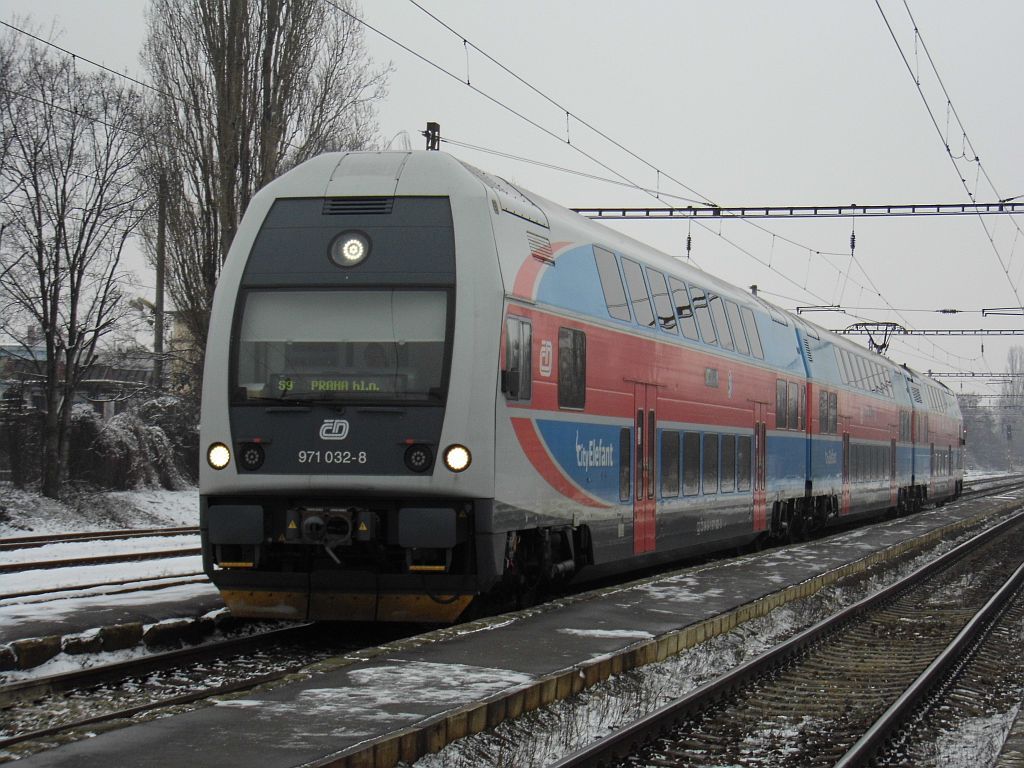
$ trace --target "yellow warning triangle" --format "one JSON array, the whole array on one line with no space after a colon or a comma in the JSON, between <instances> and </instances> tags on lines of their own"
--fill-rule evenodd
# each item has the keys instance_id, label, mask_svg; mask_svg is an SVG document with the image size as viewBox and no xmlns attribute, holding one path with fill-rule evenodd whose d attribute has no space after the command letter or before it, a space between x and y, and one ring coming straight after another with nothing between
<instances>
[{"instance_id":1,"label":"yellow warning triangle","mask_svg":"<svg viewBox=\"0 0 1024 768\"><path fill-rule=\"evenodd\" d=\"M289 522L288 527L290 529L296 529L297 525L295 521L293 520Z\"/></svg>"},{"instance_id":2,"label":"yellow warning triangle","mask_svg":"<svg viewBox=\"0 0 1024 768\"><path fill-rule=\"evenodd\" d=\"M358 529L360 532L364 532L368 531L368 528L365 522L360 522Z\"/></svg>"}]
</instances>

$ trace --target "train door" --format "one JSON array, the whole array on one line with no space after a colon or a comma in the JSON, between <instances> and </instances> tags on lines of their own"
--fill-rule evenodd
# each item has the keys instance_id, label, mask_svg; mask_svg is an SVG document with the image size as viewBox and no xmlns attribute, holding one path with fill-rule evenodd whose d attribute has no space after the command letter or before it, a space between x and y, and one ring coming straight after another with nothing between
<instances>
[{"instance_id":1,"label":"train door","mask_svg":"<svg viewBox=\"0 0 1024 768\"><path fill-rule=\"evenodd\" d=\"M657 387L649 384L635 383L635 439L634 462L634 555L655 550L656 502L657 483L656 478L656 454L657 426L656 409Z\"/></svg>"},{"instance_id":2,"label":"train door","mask_svg":"<svg viewBox=\"0 0 1024 768\"><path fill-rule=\"evenodd\" d=\"M851 501L850 453L850 436L848 430L848 423L843 424L842 489L842 495L840 513L841 515L850 513Z\"/></svg>"},{"instance_id":3,"label":"train door","mask_svg":"<svg viewBox=\"0 0 1024 768\"><path fill-rule=\"evenodd\" d=\"M754 403L754 439L753 526L755 532L765 531L768 527L766 504L766 441L767 425L766 421L767 403Z\"/></svg>"}]
</instances>

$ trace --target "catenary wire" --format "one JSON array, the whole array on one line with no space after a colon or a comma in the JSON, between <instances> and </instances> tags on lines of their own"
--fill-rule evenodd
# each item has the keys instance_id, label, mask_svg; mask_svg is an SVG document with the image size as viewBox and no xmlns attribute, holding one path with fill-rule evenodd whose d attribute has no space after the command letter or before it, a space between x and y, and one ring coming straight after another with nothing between
<instances>
[{"instance_id":1,"label":"catenary wire","mask_svg":"<svg viewBox=\"0 0 1024 768\"><path fill-rule=\"evenodd\" d=\"M657 167L637 155L587 122L581 119L549 96L478 46L470 41L464 36L434 14L424 8L415 0L409 0L412 4L463 42L464 46L471 46L488 60L522 84L546 100L561 111L565 112L567 116L572 115L580 124L584 125L613 144L658 172L659 178L664 173ZM447 74L451 77L468 86L473 90L494 100L494 99L469 83L469 77L464 81L423 56L412 50L367 24L367 26L399 46ZM788 281L795 284L790 278L777 270L771 264L753 256L751 252L725 237L722 238L733 247L738 249ZM660 194L653 193L648 189L632 184L632 187L655 197L661 202ZM747 223L764 232L771 234L776 237L775 233L762 226L752 222ZM689 191L694 192L696 191L665 173L667 178L682 186ZM829 259L825 260L841 277L844 273L842 269L833 265ZM888 304L889 303L877 288L872 281L873 291ZM933 348L940 349L947 356L959 357L933 344ZM853 262L852 257L845 273L848 279ZM795 245L799 245L790 239L779 236L777 237ZM863 267L858 263L858 267L864 275L870 279ZM855 280L853 282L864 291L865 287ZM561 138L544 129L548 133L561 142ZM905 325L911 325L905 318L901 317ZM807 250L820 254L824 252L812 249ZM801 288L811 295L816 295L808 291L805 286ZM527 118L527 121L536 126L537 124ZM330 4L335 5L331 0L324 0ZM520 114L506 107L515 114ZM847 255L835 253L830 255ZM357 18L353 15L349 14L353 18ZM705 226L708 231L712 230ZM722 237L719 231L718 235ZM612 171L618 175L622 175Z\"/></svg>"},{"instance_id":2,"label":"catenary wire","mask_svg":"<svg viewBox=\"0 0 1024 768\"><path fill-rule=\"evenodd\" d=\"M134 83L171 98L179 98L166 93L149 84L131 77L125 74L111 69L88 58L75 53L40 38L5 22L0 22L11 29L26 35L36 40L52 47L73 58L84 61L107 71L117 76L122 77ZM697 202L692 200L660 191L653 191L635 183L589 154L576 147L567 141L576 150L592 161L623 179L623 183L591 175L593 179L626 185L651 195L660 200L661 196L673 197L691 202ZM418 58L460 82L464 82L460 78L431 61L425 57L363 21L348 11L330 0L323 0L337 10L346 14L358 22L397 45ZM670 180L680 185L689 191L694 192L691 188L661 170L621 144L608 136L586 121L567 111L567 121L570 114L578 122L583 125L658 172L659 176L664 175ZM477 46L462 38L467 45L472 45L474 49L522 83L533 90L554 105L562 109L561 105L537 89L518 75L499 62ZM561 137L504 104L495 98L477 88L465 83L470 88L486 98L502 107L561 142ZM833 253L808 248L790 239L772 232L766 228L753 222L747 222L760 230L802 249L822 255L846 255L844 254ZM717 233L711 232L720 236L725 242L761 263L766 264L761 260L756 258L746 249ZM414 2L417 7L455 35L461 37L457 32L421 6ZM820 300L816 295L790 280L792 282L810 295L814 295ZM785 277L782 273L772 267L768 264L769 269ZM833 269L840 271L838 267L826 260ZM863 274L868 277L866 271L858 264ZM83 118L92 119L90 116L79 113ZM550 166L556 170L564 170L554 166ZM885 300L876 289L876 293ZM567 172L574 173L567 169L563 169ZM948 356L950 352L943 351ZM579 175L588 175L576 172ZM865 286L860 286L863 290Z\"/></svg>"},{"instance_id":3,"label":"catenary wire","mask_svg":"<svg viewBox=\"0 0 1024 768\"><path fill-rule=\"evenodd\" d=\"M954 158L942 129L925 95L919 79L909 61L881 4L880 0L875 0L878 9L906 67L913 80L931 121L945 148L946 153L954 167L969 198L974 202L975 196L970 190ZM994 238L983 218L979 217L990 244L1018 304L1023 304L1020 294L1013 282L1008 269L995 243ZM921 41L924 48L923 38L911 15L911 21L914 26L916 39ZM975 160L980 168L982 164L975 153ZM952 104L949 100L950 108L952 108ZM993 186L993 191L998 195ZM946 92L943 85L944 94ZM907 9L909 15L909 6Z\"/></svg>"},{"instance_id":4,"label":"catenary wire","mask_svg":"<svg viewBox=\"0 0 1024 768\"><path fill-rule=\"evenodd\" d=\"M714 205L710 198L675 178L582 118L542 91L458 32L415 0L409 0L409 2L447 30L519 82L544 99L559 110L574 119L579 123L632 157L658 173L659 177L663 176L709 204Z\"/></svg>"}]
</instances>

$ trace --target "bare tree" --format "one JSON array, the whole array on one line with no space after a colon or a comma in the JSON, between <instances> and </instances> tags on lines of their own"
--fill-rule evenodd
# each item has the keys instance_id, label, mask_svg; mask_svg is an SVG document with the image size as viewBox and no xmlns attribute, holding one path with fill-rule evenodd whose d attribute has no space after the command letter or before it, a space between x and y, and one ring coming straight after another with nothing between
<instances>
[{"instance_id":1,"label":"bare tree","mask_svg":"<svg viewBox=\"0 0 1024 768\"><path fill-rule=\"evenodd\" d=\"M196 344L197 358L202 356L215 283L246 206L258 189L288 168L323 151L367 148L375 139L374 104L384 96L390 65L374 68L367 56L359 23L336 7L352 8L351 0L331 4L318 0L151 0L148 10L148 34L142 57L157 91L151 123L158 133L148 164L152 175L162 174L167 186L167 285L177 311ZM197 378L202 360L197 359L195 373Z\"/></svg>"},{"instance_id":2,"label":"bare tree","mask_svg":"<svg viewBox=\"0 0 1024 768\"><path fill-rule=\"evenodd\" d=\"M7 115L14 100L21 87L22 68L17 65L20 49L19 39L11 34L0 35L0 114ZM5 119L0 122L0 167L6 167L11 145L17 132L17 124ZM12 195L13 187L0 176L0 202ZM3 239L8 223L5 217L0 213L0 254L2 254ZM7 317L0 314L0 335L7 331ZM0 276L10 269L10 264L0 259Z\"/></svg>"},{"instance_id":3,"label":"bare tree","mask_svg":"<svg viewBox=\"0 0 1024 768\"><path fill-rule=\"evenodd\" d=\"M120 270L124 245L139 224L148 202L136 182L135 164L145 142L137 124L140 97L105 74L78 74L72 59L48 57L39 47L27 46L17 61L19 86L3 104L2 122L12 137L0 173L7 194L0 204L7 225L0 251L5 269L0 271L0 313L15 320L6 330L28 349L36 338L45 348L45 361L40 364L45 400L42 493L58 498L67 466L69 428L74 394L96 356L98 342L115 328L129 306L122 298L127 276Z\"/></svg>"},{"instance_id":4,"label":"bare tree","mask_svg":"<svg viewBox=\"0 0 1024 768\"><path fill-rule=\"evenodd\" d=\"M1008 376L1007 381L1003 384L1004 406L1002 413L1003 430L1006 440L1008 466L1012 469L1019 461L1019 447L1024 427L1024 347L1014 346L1008 351L1006 364Z\"/></svg>"}]
</instances>

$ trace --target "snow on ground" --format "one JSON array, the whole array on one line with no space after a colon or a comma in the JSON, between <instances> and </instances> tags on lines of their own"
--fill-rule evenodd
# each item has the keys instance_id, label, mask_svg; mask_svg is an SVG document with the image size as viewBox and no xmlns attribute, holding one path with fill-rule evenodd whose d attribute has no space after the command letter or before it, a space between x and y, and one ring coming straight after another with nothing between
<instances>
[{"instance_id":1,"label":"snow on ground","mask_svg":"<svg viewBox=\"0 0 1024 768\"><path fill-rule=\"evenodd\" d=\"M92 566L75 566L0 574L0 637L4 642L44 634L86 631L91 627L134 620L150 623L165 617L192 616L220 604L214 586L194 575L202 573L202 560L198 554L149 560ZM62 503L0 483L0 539L31 535L198 525L198 490L174 491L159 490L79 493ZM200 544L198 533L168 538L149 537L91 542L69 542L0 553L0 564L174 549L197 548ZM8 673L1 677L34 676L97 663L84 656L71 657L61 654L46 665L24 673ZM139 580L153 586L153 579L167 580L167 587L131 592L129 586L99 586L79 592L74 586ZM68 592L24 597L4 597L56 587L68 588ZM181 584L183 578L195 579L195 583Z\"/></svg>"},{"instance_id":2,"label":"snow on ground","mask_svg":"<svg viewBox=\"0 0 1024 768\"><path fill-rule=\"evenodd\" d=\"M116 593L104 593L94 590L92 594L76 592L72 596L36 601L29 599L16 599L0 600L0 636L9 639L32 636L32 633L18 633L19 626L66 622L73 625L77 614L88 615L92 613L105 616L115 611L127 615L134 607L147 616L159 613L157 603L163 603L188 606L195 603L202 597L216 596L216 588L207 581L164 587L159 590L131 591ZM197 557L191 559L191 572L201 571L201 560ZM136 566L141 578L146 578L142 569L145 564L140 562Z\"/></svg>"},{"instance_id":3,"label":"snow on ground","mask_svg":"<svg viewBox=\"0 0 1024 768\"><path fill-rule=\"evenodd\" d=\"M302 735L308 738L371 738L379 732L381 723L396 727L419 720L435 706L458 707L531 682L531 675L509 670L458 664L386 659L367 668L355 669L348 673L352 685L329 688L312 688L300 690L293 698L225 699L217 701L218 706L250 710L252 720L267 726L253 733L253 739L264 734L272 738L274 747L282 741L276 727L286 715L287 722L299 724L292 732L292 736Z\"/></svg>"},{"instance_id":4,"label":"snow on ground","mask_svg":"<svg viewBox=\"0 0 1024 768\"><path fill-rule=\"evenodd\" d=\"M0 574L0 605L6 604L3 595L13 595L45 589L72 588L83 585L186 576L202 572L202 561L199 555L122 563L115 563L91 566L73 566L41 570L33 570ZM131 552L132 539L107 542L105 554L118 554ZM199 547L199 536L188 537L192 546ZM19 598L18 602L34 601L29 598Z\"/></svg>"},{"instance_id":5,"label":"snow on ground","mask_svg":"<svg viewBox=\"0 0 1024 768\"><path fill-rule=\"evenodd\" d=\"M57 543L39 546L0 551L0 564L29 563L105 556L196 548L200 545L199 534L187 534L173 537L147 536L121 540L74 541Z\"/></svg>"},{"instance_id":6,"label":"snow on ground","mask_svg":"<svg viewBox=\"0 0 1024 768\"><path fill-rule=\"evenodd\" d=\"M114 492L98 491L78 493L64 502L49 499L34 493L16 489L9 484L0 484L0 538L42 534L54 534L71 532L198 525L199 505L197 488L181 491L153 490Z\"/></svg>"}]
</instances>

